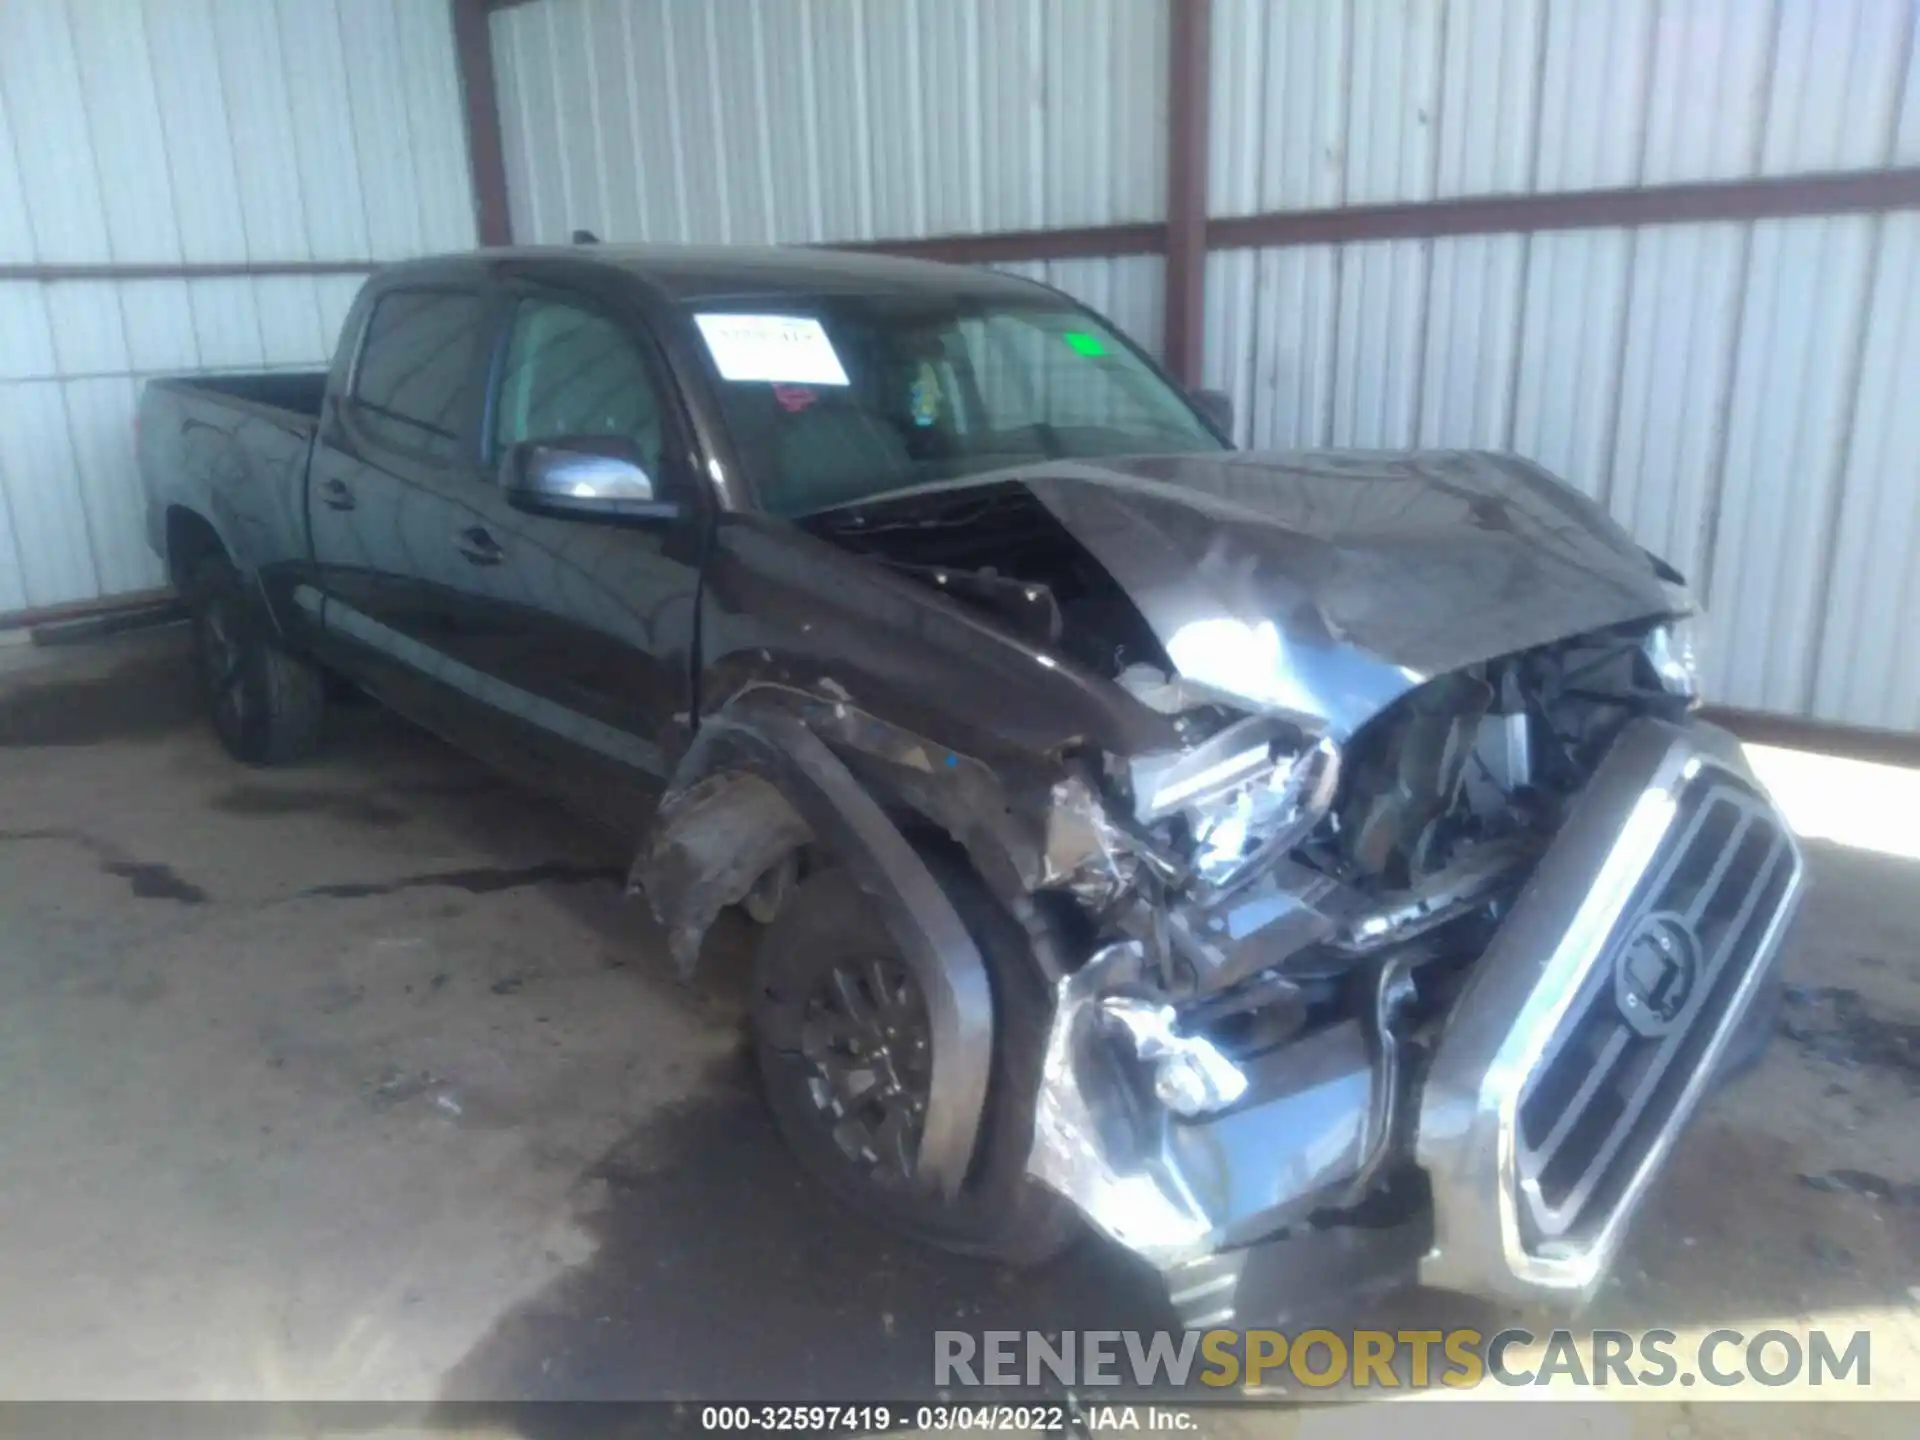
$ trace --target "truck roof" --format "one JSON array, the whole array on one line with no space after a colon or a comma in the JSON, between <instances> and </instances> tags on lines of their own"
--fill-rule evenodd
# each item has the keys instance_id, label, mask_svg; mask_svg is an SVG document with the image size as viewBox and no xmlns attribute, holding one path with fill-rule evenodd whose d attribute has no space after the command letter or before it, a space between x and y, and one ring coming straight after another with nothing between
<instances>
[{"instance_id":1,"label":"truck roof","mask_svg":"<svg viewBox=\"0 0 1920 1440\"><path fill-rule=\"evenodd\" d=\"M580 276L582 271L621 272L630 275L667 300L680 302L841 293L962 296L982 298L1033 299L1037 288L1032 282L996 271L865 252L793 247L626 245L588 245L494 248L400 262L383 272L427 279L496 268L533 269L547 268Z\"/></svg>"}]
</instances>

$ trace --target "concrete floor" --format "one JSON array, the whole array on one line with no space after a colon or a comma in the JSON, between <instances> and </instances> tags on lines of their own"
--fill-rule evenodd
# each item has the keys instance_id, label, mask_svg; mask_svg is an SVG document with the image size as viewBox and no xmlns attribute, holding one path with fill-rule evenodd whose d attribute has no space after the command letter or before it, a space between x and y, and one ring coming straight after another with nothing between
<instances>
[{"instance_id":1,"label":"concrete floor","mask_svg":"<svg viewBox=\"0 0 1920 1440\"><path fill-rule=\"evenodd\" d=\"M247 771L219 754L187 691L179 630L60 650L0 649L0 1398L870 1397L923 1390L936 1328L1153 1328L1167 1323L1151 1281L1092 1243L1026 1276L916 1251L845 1216L804 1182L770 1133L741 1062L737 994L750 928L725 921L702 989L675 983L649 920L619 895L620 848L364 703L341 709L324 759L282 772ZM1627 1264L1586 1322L1701 1332L1721 1325L1872 1329L1874 1396L1920 1396L1920 1126L1920 858L1813 841L1815 889L1790 944L1786 1031L1759 1069L1714 1100L1637 1229ZM1920 775L1854 777L1884 832L1890 784L1916 786ZM1777 756L1787 778L1830 807L1835 787ZM1853 1189L1801 1178L1860 1171ZM1365 1318L1393 1323L1434 1296Z\"/></svg>"}]
</instances>

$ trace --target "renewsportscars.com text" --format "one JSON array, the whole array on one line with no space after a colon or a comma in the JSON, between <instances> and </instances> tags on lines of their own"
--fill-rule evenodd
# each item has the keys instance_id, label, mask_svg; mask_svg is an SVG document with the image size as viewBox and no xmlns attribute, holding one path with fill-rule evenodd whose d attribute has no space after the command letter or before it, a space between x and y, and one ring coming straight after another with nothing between
<instances>
[{"instance_id":1,"label":"renewsportscars.com text","mask_svg":"<svg viewBox=\"0 0 1920 1440\"><path fill-rule=\"evenodd\" d=\"M1030 1331L935 1331L933 1383L938 1387L1095 1386L1247 1388L1273 1386L1469 1389L1488 1381L1508 1386L1691 1387L1870 1385L1871 1334L1718 1329L1683 1343L1673 1330L1571 1332L1559 1329L1545 1334L1514 1328L1488 1333L1476 1330L1213 1330L1205 1332L1071 1331L1052 1336Z\"/></svg>"}]
</instances>

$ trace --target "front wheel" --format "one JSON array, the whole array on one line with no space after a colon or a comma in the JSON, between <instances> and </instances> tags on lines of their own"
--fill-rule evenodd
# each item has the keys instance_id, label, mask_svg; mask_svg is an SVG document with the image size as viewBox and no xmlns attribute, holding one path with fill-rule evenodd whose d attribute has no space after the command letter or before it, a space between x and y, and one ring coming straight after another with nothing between
<instances>
[{"instance_id":1,"label":"front wheel","mask_svg":"<svg viewBox=\"0 0 1920 1440\"><path fill-rule=\"evenodd\" d=\"M224 748L235 758L250 764L281 764L304 758L318 749L325 692L323 675L314 665L279 648L246 592L241 577L224 555L214 555L197 565L189 580L186 597L192 619L195 658L213 726Z\"/></svg>"},{"instance_id":2,"label":"front wheel","mask_svg":"<svg viewBox=\"0 0 1920 1440\"><path fill-rule=\"evenodd\" d=\"M776 1125L805 1170L849 1207L924 1244L1017 1264L1036 1264L1063 1250L1081 1231L1070 1205L1024 1173L1051 1006L1027 953L1025 938L967 868L937 854L923 857L970 931L987 967L994 1002L995 1040L986 1106L972 1164L960 1193L949 1201L921 1183L914 1170L931 1080L933 1040L920 987L873 905L845 870L827 869L808 876L789 894L763 936L756 963L755 1039L760 1076Z\"/></svg>"}]
</instances>

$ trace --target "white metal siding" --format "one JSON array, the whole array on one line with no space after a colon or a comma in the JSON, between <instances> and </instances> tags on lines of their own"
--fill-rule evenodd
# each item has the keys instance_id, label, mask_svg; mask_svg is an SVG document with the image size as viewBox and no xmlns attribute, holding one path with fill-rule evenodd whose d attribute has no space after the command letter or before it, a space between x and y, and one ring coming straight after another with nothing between
<instances>
[{"instance_id":1,"label":"white metal siding","mask_svg":"<svg viewBox=\"0 0 1920 1440\"><path fill-rule=\"evenodd\" d=\"M1234 395L1241 442L1259 446L1465 446L1515 450L1536 459L1606 505L1635 536L1694 578L1713 616L1709 687L1719 702L1866 725L1920 729L1920 653L1908 640L1920 616L1920 431L1912 401L1920 356L1920 216L1896 215L1375 243L1214 254L1209 261L1207 381Z\"/></svg>"},{"instance_id":2,"label":"white metal siding","mask_svg":"<svg viewBox=\"0 0 1920 1440\"><path fill-rule=\"evenodd\" d=\"M1920 729L1920 667L1895 620L1920 620L1920 489L1910 395L1920 363L1915 217L1890 216L1478 236L1213 253L1207 260L1205 378L1234 394L1241 440L1253 445L1462 445L1520 450L1562 474L1695 579L1715 613L1710 685L1722 702L1860 723ZM561 242L577 227L620 240L817 242L1156 220L1165 215L1166 0L537 0L492 17L516 237ZM1213 0L1210 200L1215 216L1920 165L1918 0ZM1084 298L1155 347L1164 297L1162 262L1146 258L1011 266Z\"/></svg>"},{"instance_id":3,"label":"white metal siding","mask_svg":"<svg viewBox=\"0 0 1920 1440\"><path fill-rule=\"evenodd\" d=\"M607 240L784 243L905 237L1153 220L1165 214L1166 0L658 0L538 0L492 16L514 234L519 241L563 242L582 227Z\"/></svg>"},{"instance_id":4,"label":"white metal siding","mask_svg":"<svg viewBox=\"0 0 1920 1440\"><path fill-rule=\"evenodd\" d=\"M449 12L445 0L5 0L0 5L0 264L163 264L375 261L471 246L475 237ZM0 613L148 588L163 577L147 547L130 431L139 379L159 373L227 368L313 367L324 363L360 276L0 282Z\"/></svg>"},{"instance_id":5,"label":"white metal siding","mask_svg":"<svg viewBox=\"0 0 1920 1440\"><path fill-rule=\"evenodd\" d=\"M1810 710L1823 611L1831 584L1853 584L1860 578L1833 575L1834 524L1848 447L1859 439L1854 419L1868 297L1873 283L1880 221L1850 217L1779 222L1754 227L1747 263L1716 532L1708 536L1713 562L1707 575L1707 602L1716 614L1720 641L1712 673L1718 692L1762 709Z\"/></svg>"},{"instance_id":6,"label":"white metal siding","mask_svg":"<svg viewBox=\"0 0 1920 1440\"><path fill-rule=\"evenodd\" d=\"M1920 143L1912 77L1912 0L1292 0L1215 0L1211 207L1216 216L1493 193L1525 193L1768 176L1913 163ZM1903 104L1908 117L1894 146Z\"/></svg>"},{"instance_id":7,"label":"white metal siding","mask_svg":"<svg viewBox=\"0 0 1920 1440\"><path fill-rule=\"evenodd\" d=\"M1920 215L1906 213L1883 222L1860 366L1860 380L1845 457L1827 603L1824 609L1811 713L1820 718L1908 730L1920 726L1920 547L1920 407L1915 404L1916 381L1920 381Z\"/></svg>"},{"instance_id":8,"label":"white metal siding","mask_svg":"<svg viewBox=\"0 0 1920 1440\"><path fill-rule=\"evenodd\" d=\"M1165 211L1166 0L739 0L723 7L698 0L539 0L494 13L491 20L514 237L523 243L564 243L580 228L610 242L809 243L1157 220ZM1148 350L1160 348L1164 262L1153 256L1004 266L1056 286L1104 312Z\"/></svg>"},{"instance_id":9,"label":"white metal siding","mask_svg":"<svg viewBox=\"0 0 1920 1440\"><path fill-rule=\"evenodd\" d=\"M1520 450L1600 500L1642 541L1693 576L1713 615L1709 691L1720 702L1864 725L1920 730L1920 649L1907 642L1920 611L1920 436L1911 399L1920 368L1920 216L1896 215L1402 241L1217 253L1208 260L1206 380L1234 395L1241 441L1256 445L1458 445ZM1920 55L1914 44L1918 0L1215 0L1212 207L1216 216L1479 195L1735 179L1920 163Z\"/></svg>"}]
</instances>

